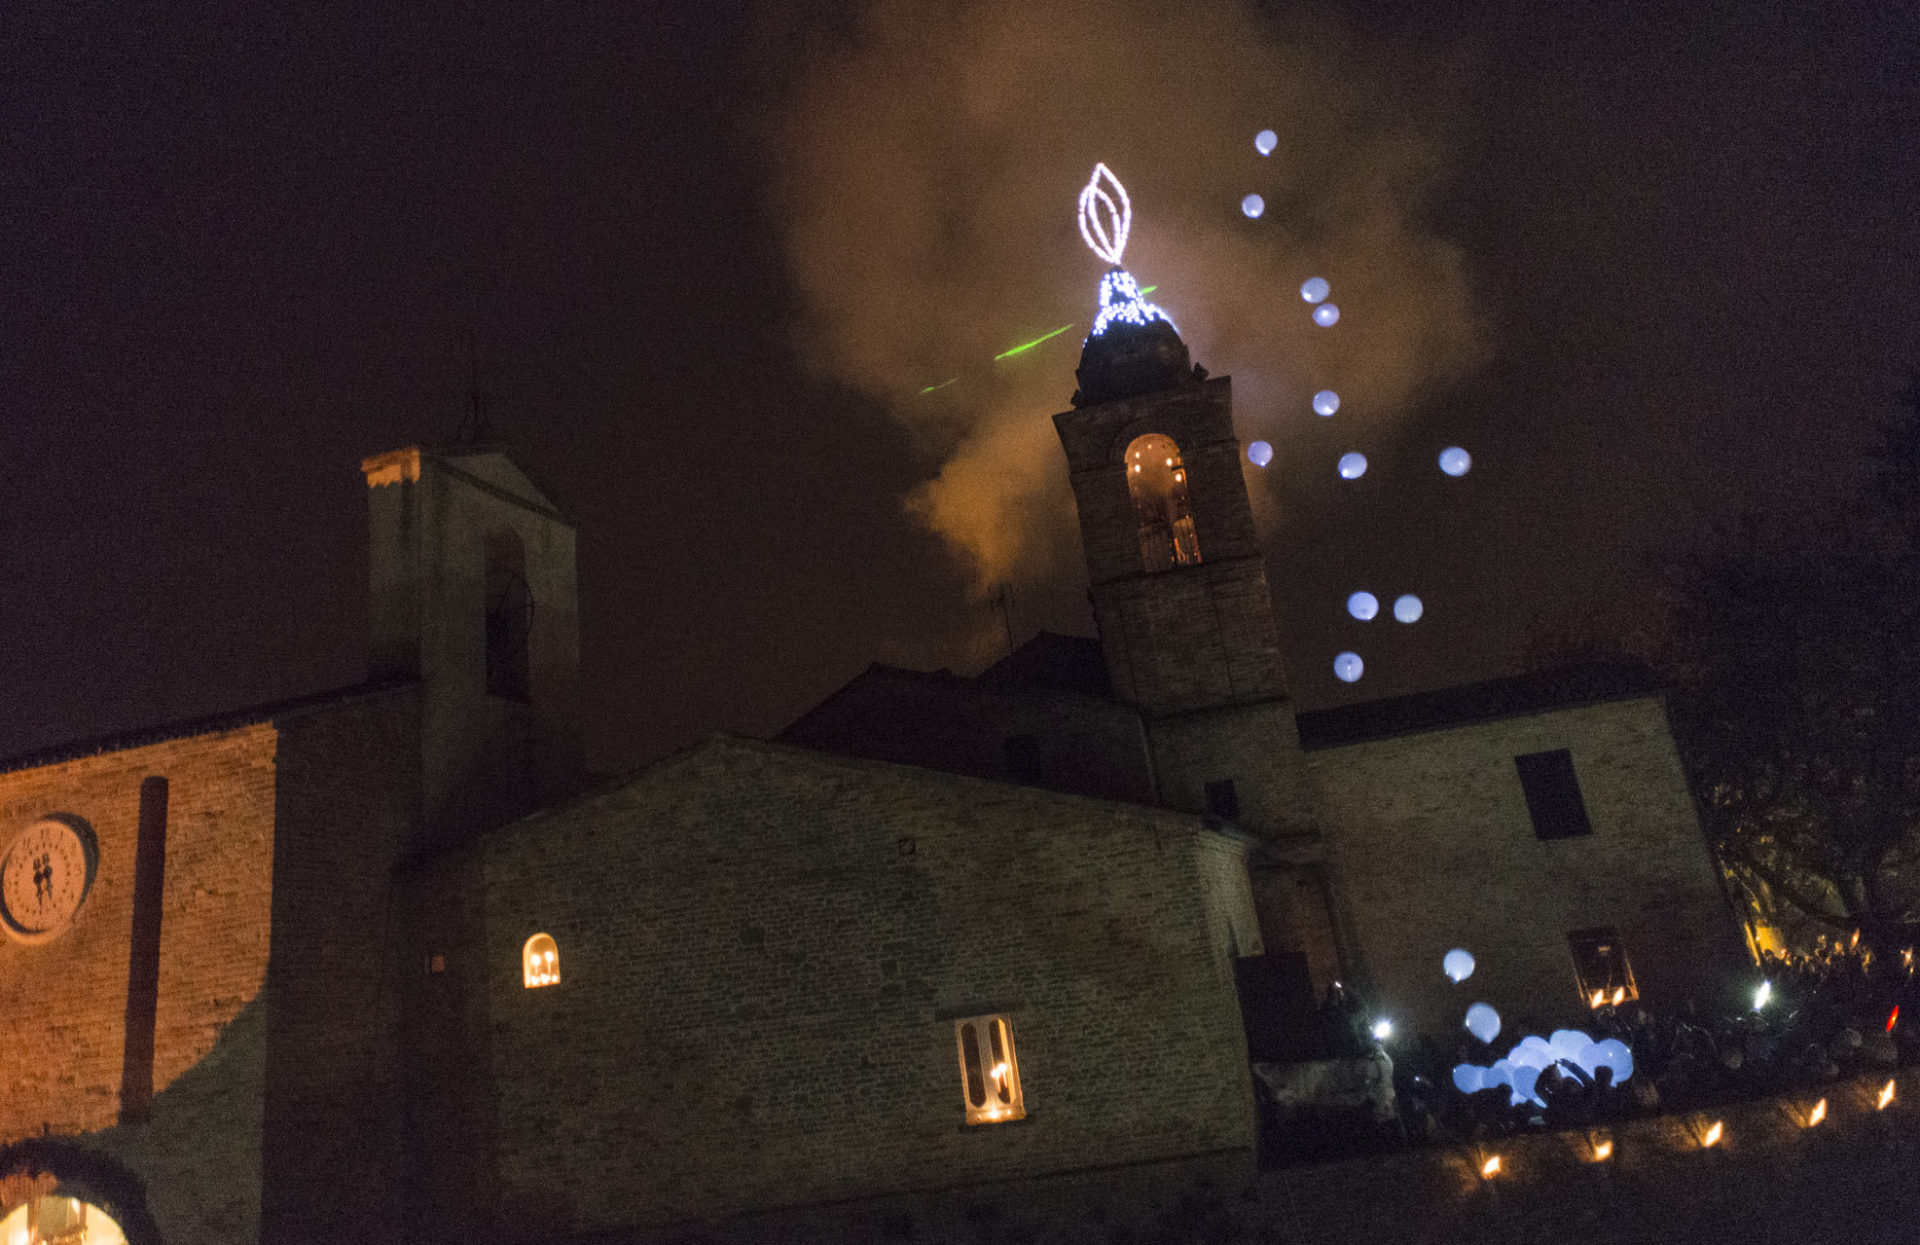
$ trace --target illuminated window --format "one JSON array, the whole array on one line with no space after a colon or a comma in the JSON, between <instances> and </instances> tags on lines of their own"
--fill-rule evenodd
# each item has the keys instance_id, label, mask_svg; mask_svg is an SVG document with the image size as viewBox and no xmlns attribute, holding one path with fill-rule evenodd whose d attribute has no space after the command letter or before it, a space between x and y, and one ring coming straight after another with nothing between
<instances>
[{"instance_id":1,"label":"illuminated window","mask_svg":"<svg viewBox=\"0 0 1920 1245\"><path fill-rule=\"evenodd\" d=\"M41 1196L19 1206L0 1218L0 1243L7 1245L119 1245L125 1245L126 1239L119 1225L103 1209L78 1199L62 1196Z\"/></svg>"},{"instance_id":2,"label":"illuminated window","mask_svg":"<svg viewBox=\"0 0 1920 1245\"><path fill-rule=\"evenodd\" d=\"M1591 1007L1609 1005L1616 1006L1639 998L1628 957L1615 929L1611 927L1595 927L1571 932L1568 939L1581 997Z\"/></svg>"},{"instance_id":3,"label":"illuminated window","mask_svg":"<svg viewBox=\"0 0 1920 1245\"><path fill-rule=\"evenodd\" d=\"M1547 840L1590 835L1592 830L1569 750L1559 750L1517 756L1515 760L1536 837Z\"/></svg>"},{"instance_id":4,"label":"illuminated window","mask_svg":"<svg viewBox=\"0 0 1920 1245\"><path fill-rule=\"evenodd\" d=\"M556 942L544 932L530 937L523 947L523 984L528 988L548 986L560 982L560 973Z\"/></svg>"},{"instance_id":5,"label":"illuminated window","mask_svg":"<svg viewBox=\"0 0 1920 1245\"><path fill-rule=\"evenodd\" d=\"M1015 1121L1025 1116L1017 1063L1009 1021L1003 1014L965 1019L955 1022L967 1124Z\"/></svg>"},{"instance_id":6,"label":"illuminated window","mask_svg":"<svg viewBox=\"0 0 1920 1245\"><path fill-rule=\"evenodd\" d=\"M1172 439L1160 434L1146 434L1132 441L1126 453L1127 479L1139 526L1139 536L1144 568L1150 572L1201 561L1193 522L1186 471L1178 447Z\"/></svg>"},{"instance_id":7,"label":"illuminated window","mask_svg":"<svg viewBox=\"0 0 1920 1245\"><path fill-rule=\"evenodd\" d=\"M486 539L485 625L487 693L525 701L529 694L529 660L528 645L533 616L533 603L526 579L524 545L515 533L504 530L491 535Z\"/></svg>"}]
</instances>

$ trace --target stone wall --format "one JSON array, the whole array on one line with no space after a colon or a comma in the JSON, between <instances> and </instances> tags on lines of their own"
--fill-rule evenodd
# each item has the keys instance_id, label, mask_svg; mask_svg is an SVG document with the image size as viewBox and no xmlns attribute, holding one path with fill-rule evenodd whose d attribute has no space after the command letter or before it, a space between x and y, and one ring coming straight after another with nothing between
<instances>
[{"instance_id":1,"label":"stone wall","mask_svg":"<svg viewBox=\"0 0 1920 1245\"><path fill-rule=\"evenodd\" d=\"M1465 1004L1482 998L1515 1022L1577 1022L1586 1011L1576 988L1566 935L1575 929L1616 926L1645 1001L1663 1011L1738 985L1745 952L1709 852L1659 698L1639 698L1416 733L1309 753L1337 874L1343 926L1377 1006L1400 1022L1442 1031L1458 1025ZM1593 829L1592 835L1546 841L1535 837L1514 759L1519 754L1569 748ZM1479 958L1475 977L1456 988L1440 972L1441 957L1457 945Z\"/></svg>"},{"instance_id":2,"label":"stone wall","mask_svg":"<svg viewBox=\"0 0 1920 1245\"><path fill-rule=\"evenodd\" d=\"M1105 1165L1251 1148L1252 1098L1228 949L1253 935L1244 880L1227 886L1239 845L1195 846L1211 835L1193 818L768 745L718 739L651 774L497 833L483 844L492 1080L499 1087L492 1145L498 1224L510 1235L714 1218L777 1207ZM955 1018L1002 1011L1011 1017L1028 1118L1017 1123L966 1127L954 1027ZM528 990L520 982L520 946L537 931L559 943L562 983Z\"/></svg>"}]
</instances>

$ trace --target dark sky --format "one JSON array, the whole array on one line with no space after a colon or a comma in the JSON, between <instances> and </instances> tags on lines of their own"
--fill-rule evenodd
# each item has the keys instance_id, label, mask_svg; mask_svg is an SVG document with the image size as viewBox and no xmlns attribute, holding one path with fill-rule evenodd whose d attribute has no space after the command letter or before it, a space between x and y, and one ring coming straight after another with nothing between
<instances>
[{"instance_id":1,"label":"dark sky","mask_svg":"<svg viewBox=\"0 0 1920 1245\"><path fill-rule=\"evenodd\" d=\"M0 589L0 754L351 682L363 674L363 454L450 437L461 419L472 336L487 407L517 456L582 517L581 584L590 755L603 769L639 762L716 728L771 732L878 655L923 650L967 606L959 567L900 507L935 467L869 399L806 378L789 344L792 307L749 125L779 83L751 6L714 3L329 4L314 15L262 4L10 3L0 12L0 515L11 556ZM1310 517L1277 541L1272 565L1300 700L1309 707L1511 671L1533 625L1630 625L1650 608L1648 561L1671 557L1747 506L1819 506L1858 480L1857 449L1920 358L1920 36L1905 4L1434 5L1335 3L1355 39L1446 48L1461 113L1434 224L1465 247L1495 348L1478 376L1423 405L1416 426L1475 449L1474 474L1442 482L1418 437L1352 490L1307 478L1286 483ZM1425 583L1430 617L1415 628L1357 633L1338 605L1355 583ZM1016 627L1088 630L1080 583L1062 582L1020 607ZM1366 644L1370 677L1349 690L1331 679L1330 653ZM1072 386L1069 350L1057 356L1062 404Z\"/></svg>"}]
</instances>

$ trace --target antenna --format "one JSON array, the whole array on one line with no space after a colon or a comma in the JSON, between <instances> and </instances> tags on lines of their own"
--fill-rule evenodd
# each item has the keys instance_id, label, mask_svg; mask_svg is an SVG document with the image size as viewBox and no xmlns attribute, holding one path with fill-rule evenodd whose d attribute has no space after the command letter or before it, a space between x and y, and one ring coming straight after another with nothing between
<instances>
[{"instance_id":1,"label":"antenna","mask_svg":"<svg viewBox=\"0 0 1920 1245\"><path fill-rule=\"evenodd\" d=\"M466 347L468 367L468 395L467 408L456 438L456 444L465 447L475 446L492 441L492 432L489 420L483 410L477 360L477 335L470 325L462 335Z\"/></svg>"},{"instance_id":2,"label":"antenna","mask_svg":"<svg viewBox=\"0 0 1920 1245\"><path fill-rule=\"evenodd\" d=\"M1010 657L1015 649L1011 626L1012 590L1010 582L1004 582L999 585L991 603L1000 610L1007 647L1007 653Z\"/></svg>"}]
</instances>

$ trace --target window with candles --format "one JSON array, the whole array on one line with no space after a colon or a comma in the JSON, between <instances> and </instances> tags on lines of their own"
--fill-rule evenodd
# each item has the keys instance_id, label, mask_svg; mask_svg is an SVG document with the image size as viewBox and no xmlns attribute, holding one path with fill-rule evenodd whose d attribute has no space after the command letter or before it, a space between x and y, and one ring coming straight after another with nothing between
<instances>
[{"instance_id":1,"label":"window with candles","mask_svg":"<svg viewBox=\"0 0 1920 1245\"><path fill-rule=\"evenodd\" d=\"M528 988L549 986L560 982L560 975L557 946L553 938L545 933L538 933L529 938L523 946L523 985Z\"/></svg>"},{"instance_id":2,"label":"window with candles","mask_svg":"<svg viewBox=\"0 0 1920 1245\"><path fill-rule=\"evenodd\" d=\"M1639 998L1629 959L1614 927L1594 927L1570 932L1568 941L1581 995L1589 1007L1616 1006Z\"/></svg>"},{"instance_id":3,"label":"window with candles","mask_svg":"<svg viewBox=\"0 0 1920 1245\"><path fill-rule=\"evenodd\" d=\"M1126 454L1127 479L1139 526L1139 538L1144 569L1151 572L1201 562L1187 484L1187 471L1177 444L1164 434L1141 435L1129 444Z\"/></svg>"},{"instance_id":4,"label":"window with candles","mask_svg":"<svg viewBox=\"0 0 1920 1245\"><path fill-rule=\"evenodd\" d=\"M958 1020L955 1027L967 1124L1003 1122L1020 1119L1025 1115L1017 1061L1010 1024L1006 1015L989 1015Z\"/></svg>"}]
</instances>

